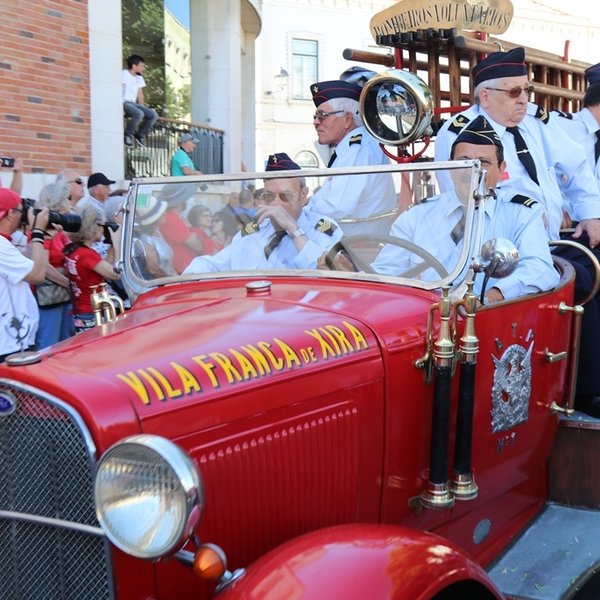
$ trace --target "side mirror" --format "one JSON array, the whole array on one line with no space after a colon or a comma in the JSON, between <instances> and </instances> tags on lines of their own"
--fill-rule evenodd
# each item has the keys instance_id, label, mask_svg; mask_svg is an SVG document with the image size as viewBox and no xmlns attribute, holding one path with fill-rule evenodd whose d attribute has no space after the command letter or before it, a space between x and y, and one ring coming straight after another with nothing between
<instances>
[{"instance_id":1,"label":"side mirror","mask_svg":"<svg viewBox=\"0 0 600 600\"><path fill-rule=\"evenodd\" d=\"M519 261L519 254L515 245L509 240L505 238L492 238L484 243L481 249L478 271L483 271L487 277L502 278L507 276L513 273L517 266Z\"/></svg>"}]
</instances>

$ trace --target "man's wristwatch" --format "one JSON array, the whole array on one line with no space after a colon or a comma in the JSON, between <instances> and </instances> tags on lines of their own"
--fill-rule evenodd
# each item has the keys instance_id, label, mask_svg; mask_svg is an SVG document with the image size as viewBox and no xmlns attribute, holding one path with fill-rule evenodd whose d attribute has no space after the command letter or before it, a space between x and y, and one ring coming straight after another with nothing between
<instances>
[{"instance_id":1,"label":"man's wristwatch","mask_svg":"<svg viewBox=\"0 0 600 600\"><path fill-rule=\"evenodd\" d=\"M294 232L290 234L293 238L297 238L302 236L306 236L306 234L304 230L300 227L298 227Z\"/></svg>"}]
</instances>

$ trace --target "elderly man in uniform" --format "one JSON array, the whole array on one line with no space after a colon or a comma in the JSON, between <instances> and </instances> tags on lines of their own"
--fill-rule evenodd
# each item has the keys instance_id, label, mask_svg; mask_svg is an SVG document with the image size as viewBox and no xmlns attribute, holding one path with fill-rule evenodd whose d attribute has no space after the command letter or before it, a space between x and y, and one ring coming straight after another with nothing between
<instances>
[{"instance_id":1,"label":"elderly man in uniform","mask_svg":"<svg viewBox=\"0 0 600 600\"><path fill-rule=\"evenodd\" d=\"M390 164L378 143L364 128L359 111L359 99L362 88L357 84L340 80L315 83L310 87L316 109L313 120L319 143L334 148L328 167L346 167ZM396 196L391 173L330 177L312 197L309 206L310 210L336 220L357 219L356 223L339 223L345 234L387 234L391 221L389 214L396 209Z\"/></svg>"},{"instance_id":2,"label":"elderly man in uniform","mask_svg":"<svg viewBox=\"0 0 600 600\"><path fill-rule=\"evenodd\" d=\"M485 294L485 302L490 303L551 289L557 285L559 276L553 265L545 234L541 210L536 201L521 195L510 195L499 189L496 198L486 200L483 240L502 237L514 242L519 252L520 260L516 270L508 277L501 279L491 278ZM466 197L469 190L470 176L464 181L464 172L454 171L453 176L455 188L415 206L401 214L392 225L391 235L414 243L431 253L449 270L457 263L461 251ZM451 149L451 160L478 159L487 172L486 185L493 191L505 171L503 148L498 136L484 117L478 116L457 137ZM371 265L374 271L382 274L400 276L409 269L421 263L422 259L408 250L391 244L383 248ZM423 272L422 277L427 280L436 281L441 277L431 268ZM476 274L475 289L480 292L484 274Z\"/></svg>"},{"instance_id":3,"label":"elderly man in uniform","mask_svg":"<svg viewBox=\"0 0 600 600\"><path fill-rule=\"evenodd\" d=\"M462 127L479 115L484 115L501 139L504 149L507 169L498 187L514 193L524 194L539 201L545 214L549 239L558 239L563 216L563 194L572 218L579 221L573 238L579 239L585 231L593 248L600 243L600 191L581 147L566 134L557 122L561 117L548 114L543 108L528 102L533 89L528 80L523 48L516 48L508 52L496 52L489 55L473 68L476 104L445 123L437 135L435 143L435 160L448 160L451 145ZM443 191L450 188L451 182L441 176L440 185Z\"/></svg>"},{"instance_id":4,"label":"elderly man in uniform","mask_svg":"<svg viewBox=\"0 0 600 600\"><path fill-rule=\"evenodd\" d=\"M342 233L338 226L327 218L306 209L308 190L304 178L300 174L296 177L265 180L260 206L257 210L256 218L235 235L231 243L214 256L203 256L195 258L185 270L183 274L239 270L282 269L308 269L315 268L319 256L341 239ZM301 170L284 152L269 156L266 171Z\"/></svg>"},{"instance_id":5,"label":"elderly man in uniform","mask_svg":"<svg viewBox=\"0 0 600 600\"><path fill-rule=\"evenodd\" d=\"M444 124L436 138L435 160L448 160L451 146L462 127L479 115L485 116L503 143L507 168L497 187L507 192L524 194L539 201L543 210L549 240L558 239L563 217L563 207L577 223L572 238L595 248L600 242L600 194L597 182L587 161L583 148L566 134L559 124L561 117L527 101L534 88L528 82L523 48L516 48L507 52L496 52L489 55L473 68L476 104ZM597 297L587 303L583 317L576 408L600 418L600 304ZM552 251L571 262L576 270L576 296L580 299L590 290L593 280L593 267L585 255L569 248L559 248ZM448 189L451 182L440 178L441 189Z\"/></svg>"},{"instance_id":6,"label":"elderly man in uniform","mask_svg":"<svg viewBox=\"0 0 600 600\"><path fill-rule=\"evenodd\" d=\"M582 145L589 164L599 182L600 180L600 63L585 70L585 75L588 86L583 101L584 108L580 111L575 113L567 113L560 111L553 111L561 117L558 122L568 135Z\"/></svg>"}]
</instances>

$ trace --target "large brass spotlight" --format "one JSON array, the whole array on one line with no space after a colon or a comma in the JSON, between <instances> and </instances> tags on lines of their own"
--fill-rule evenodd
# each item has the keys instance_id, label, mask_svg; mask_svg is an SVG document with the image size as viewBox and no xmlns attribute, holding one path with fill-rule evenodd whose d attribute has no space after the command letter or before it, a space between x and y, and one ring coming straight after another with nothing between
<instances>
[{"instance_id":1,"label":"large brass spotlight","mask_svg":"<svg viewBox=\"0 0 600 600\"><path fill-rule=\"evenodd\" d=\"M430 125L433 113L433 102L431 90L416 74L400 69L392 69L378 74L367 81L364 85L360 100L361 111L366 129L375 137L385 145L405 146L427 136L430 132Z\"/></svg>"}]
</instances>

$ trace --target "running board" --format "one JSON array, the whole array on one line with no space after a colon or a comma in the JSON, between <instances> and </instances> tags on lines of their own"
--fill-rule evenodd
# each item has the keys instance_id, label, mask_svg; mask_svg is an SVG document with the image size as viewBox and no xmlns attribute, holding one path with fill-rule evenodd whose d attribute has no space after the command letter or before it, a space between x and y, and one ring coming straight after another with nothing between
<instances>
[{"instance_id":1,"label":"running board","mask_svg":"<svg viewBox=\"0 0 600 600\"><path fill-rule=\"evenodd\" d=\"M572 597L595 572L600 566L600 511L576 508L549 503L545 508L503 556L488 569L488 574L505 597L517 600L564 600Z\"/></svg>"}]
</instances>

